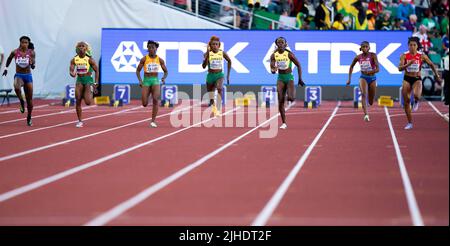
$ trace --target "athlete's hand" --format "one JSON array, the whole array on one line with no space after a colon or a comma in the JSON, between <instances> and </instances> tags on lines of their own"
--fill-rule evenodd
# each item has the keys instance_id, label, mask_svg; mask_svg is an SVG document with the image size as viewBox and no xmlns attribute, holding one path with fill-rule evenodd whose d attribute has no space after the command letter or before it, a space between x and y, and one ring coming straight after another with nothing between
<instances>
[{"instance_id":1,"label":"athlete's hand","mask_svg":"<svg viewBox=\"0 0 450 246\"><path fill-rule=\"evenodd\" d=\"M276 73L277 69L276 67L271 67L271 73L274 74Z\"/></svg>"},{"instance_id":2,"label":"athlete's hand","mask_svg":"<svg viewBox=\"0 0 450 246\"><path fill-rule=\"evenodd\" d=\"M413 64L414 62L414 60L409 60L405 65L405 67L407 67Z\"/></svg>"},{"instance_id":3,"label":"athlete's hand","mask_svg":"<svg viewBox=\"0 0 450 246\"><path fill-rule=\"evenodd\" d=\"M346 86L349 86L351 82L352 81L348 80L347 79Z\"/></svg>"},{"instance_id":4,"label":"athlete's hand","mask_svg":"<svg viewBox=\"0 0 450 246\"><path fill-rule=\"evenodd\" d=\"M139 87L143 88L142 87L143 85L143 82L141 81L139 81Z\"/></svg>"},{"instance_id":5,"label":"athlete's hand","mask_svg":"<svg viewBox=\"0 0 450 246\"><path fill-rule=\"evenodd\" d=\"M166 78L162 77L164 78L161 78L161 82L164 86Z\"/></svg>"},{"instance_id":6,"label":"athlete's hand","mask_svg":"<svg viewBox=\"0 0 450 246\"><path fill-rule=\"evenodd\" d=\"M96 94L98 93L98 83L97 82L93 84L93 93Z\"/></svg>"},{"instance_id":7,"label":"athlete's hand","mask_svg":"<svg viewBox=\"0 0 450 246\"><path fill-rule=\"evenodd\" d=\"M30 68L31 66L31 70L32 68L34 71L35 67L35 64L31 64Z\"/></svg>"},{"instance_id":8,"label":"athlete's hand","mask_svg":"<svg viewBox=\"0 0 450 246\"><path fill-rule=\"evenodd\" d=\"M442 82L442 80L438 74L436 77L435 75L435 80L441 84Z\"/></svg>"},{"instance_id":9,"label":"athlete's hand","mask_svg":"<svg viewBox=\"0 0 450 246\"><path fill-rule=\"evenodd\" d=\"M298 85L302 86L302 88L305 84L303 80L301 79L298 80Z\"/></svg>"},{"instance_id":10,"label":"athlete's hand","mask_svg":"<svg viewBox=\"0 0 450 246\"><path fill-rule=\"evenodd\" d=\"M228 76L227 78L227 84L228 86L230 82L230 78Z\"/></svg>"},{"instance_id":11,"label":"athlete's hand","mask_svg":"<svg viewBox=\"0 0 450 246\"><path fill-rule=\"evenodd\" d=\"M6 76L7 74L7 69L5 69L2 75L2 76Z\"/></svg>"}]
</instances>

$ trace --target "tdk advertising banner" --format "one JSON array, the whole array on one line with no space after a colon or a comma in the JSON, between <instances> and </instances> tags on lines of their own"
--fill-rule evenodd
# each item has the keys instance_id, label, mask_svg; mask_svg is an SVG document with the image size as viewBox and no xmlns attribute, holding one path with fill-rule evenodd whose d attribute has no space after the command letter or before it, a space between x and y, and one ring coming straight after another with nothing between
<instances>
[{"instance_id":1,"label":"tdk advertising banner","mask_svg":"<svg viewBox=\"0 0 450 246\"><path fill-rule=\"evenodd\" d=\"M288 43L288 49L292 51L298 59L302 67L303 79L307 85L319 85L323 86L338 85L345 85L347 80L349 67L355 55L360 53L359 49L361 41L368 41L370 45L370 51L376 53L379 61L380 71L376 76L378 85L389 86L400 86L402 81L402 74L397 68L401 54L408 49L407 42L410 32L378 31L363 32L353 31L253 31L231 30L177 30L139 29L102 29L102 38L101 81L105 84L138 84L136 73L136 68L141 58L148 54L146 46L148 40L154 40L160 44L157 54L165 60L169 73L167 80L168 84L204 84L207 70L202 68L203 54L206 50L208 42L211 36L218 36L222 44L221 48L227 53L232 62L230 85L276 85L277 74L270 74L270 56L276 48L274 42L277 37L285 37ZM357 86L360 68L357 63L352 78L352 84ZM294 65L293 73L297 84L297 70ZM226 61L223 68L226 69Z\"/></svg>"}]
</instances>

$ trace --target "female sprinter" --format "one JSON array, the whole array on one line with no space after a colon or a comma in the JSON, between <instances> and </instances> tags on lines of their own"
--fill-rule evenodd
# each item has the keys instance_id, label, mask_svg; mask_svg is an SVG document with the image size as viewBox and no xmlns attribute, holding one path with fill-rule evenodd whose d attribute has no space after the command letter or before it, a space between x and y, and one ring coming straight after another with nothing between
<instances>
[{"instance_id":1,"label":"female sprinter","mask_svg":"<svg viewBox=\"0 0 450 246\"><path fill-rule=\"evenodd\" d=\"M89 49L89 45L85 42L82 41L77 43L76 47L76 51L77 55L71 60L69 70L70 76L74 77L76 76L75 98L76 100L76 109L78 120L76 127L83 127L81 102L83 98L86 105L92 104L94 88L96 90L98 83L99 74L98 73L98 68L96 63L92 57L88 56L87 53ZM92 70L95 71L95 83L92 77Z\"/></svg>"},{"instance_id":2,"label":"female sprinter","mask_svg":"<svg viewBox=\"0 0 450 246\"><path fill-rule=\"evenodd\" d=\"M13 50L7 59L6 67L3 73L3 77L7 75L7 68L10 64L13 58L15 59L16 67L16 73L14 76L14 86L15 92L18 97L20 101L20 112L24 114L24 101L22 96L21 89L23 86L27 105L27 109L28 113L26 122L28 126L32 126L32 121L31 117L33 108L33 81L31 72L31 68L35 68L35 54L34 50L29 47L31 42L30 38L26 36L22 36L19 40L20 40L20 45L18 49Z\"/></svg>"},{"instance_id":3,"label":"female sprinter","mask_svg":"<svg viewBox=\"0 0 450 246\"><path fill-rule=\"evenodd\" d=\"M136 74L139 81L139 85L142 89L142 104L145 108L148 104L148 97L151 92L153 100L152 117L150 127L156 128L158 126L155 122L157 114L159 107L160 87L160 83L158 77L158 71L160 66L164 72L164 76L160 79L163 85L168 75L168 71L166 67L165 63L163 59L156 55L157 49L160 46L157 42L150 40L147 43L148 53L149 54L142 58L136 70ZM140 71L144 68L144 80L141 79Z\"/></svg>"},{"instance_id":4,"label":"female sprinter","mask_svg":"<svg viewBox=\"0 0 450 246\"><path fill-rule=\"evenodd\" d=\"M379 67L377 57L375 53L369 52L370 47L368 41L363 41L361 44L360 50L362 53L356 56L353 60L349 70L349 77L346 86L350 85L354 65L359 62L361 69L361 75L359 81L359 86L362 97L362 105L364 113L364 121L368 122L370 119L368 114L367 109L366 99L368 94L368 99L369 105L372 105L376 92L376 78L375 73L379 73Z\"/></svg>"},{"instance_id":5,"label":"female sprinter","mask_svg":"<svg viewBox=\"0 0 450 246\"><path fill-rule=\"evenodd\" d=\"M407 130L413 128L411 110L410 103L410 99L411 91L413 91L415 103L414 101L413 111L417 111L418 107L418 103L422 92L421 69L422 63L424 62L428 64L432 70L438 82L441 82L441 79L434 65L430 60L428 56L419 51L421 47L420 41L418 37L410 37L408 40L408 51L401 55L400 59L400 63L398 67L399 71L405 70L404 78L402 85L402 94L404 101L404 108L407 118L408 122L404 129Z\"/></svg>"},{"instance_id":6,"label":"female sprinter","mask_svg":"<svg viewBox=\"0 0 450 246\"><path fill-rule=\"evenodd\" d=\"M287 91L288 96L288 101L292 103L295 99L294 77L292 73L292 62L297 66L298 76L298 85L302 86L306 85L305 84L302 79L302 73L300 64L294 54L290 51L286 49L287 45L287 40L283 37L278 37L275 41L276 48L275 52L271 55L270 60L270 65L272 74L275 74L278 70L277 86L279 110L283 124L279 127L282 129L287 129L284 104Z\"/></svg>"},{"instance_id":7,"label":"female sprinter","mask_svg":"<svg viewBox=\"0 0 450 246\"><path fill-rule=\"evenodd\" d=\"M223 59L227 60L227 84L229 84L230 76L231 64L231 60L224 50L220 50L220 41L218 37L212 36L209 41L206 53L204 55L204 59L202 65L203 69L208 65L208 72L206 80L207 91L209 92L210 100L210 106L213 105L212 111L215 116L220 116L222 100L222 92L224 76L223 70ZM214 102L214 93L217 88L217 102Z\"/></svg>"}]
</instances>

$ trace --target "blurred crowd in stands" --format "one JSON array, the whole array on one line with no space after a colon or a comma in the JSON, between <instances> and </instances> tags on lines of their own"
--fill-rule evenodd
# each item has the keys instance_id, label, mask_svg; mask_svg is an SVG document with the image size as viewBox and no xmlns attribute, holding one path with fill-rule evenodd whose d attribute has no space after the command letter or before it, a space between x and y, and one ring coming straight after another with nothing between
<instances>
[{"instance_id":1,"label":"blurred crowd in stands","mask_svg":"<svg viewBox=\"0 0 450 246\"><path fill-rule=\"evenodd\" d=\"M421 40L424 50L436 64L440 63L442 57L447 54L449 45L448 38L448 13L449 7L448 0L159 0L166 3L190 12L196 12L196 5L200 15L243 29L290 29L313 30L379 30L410 31L414 36L418 36ZM276 21L275 25L268 20Z\"/></svg>"}]
</instances>

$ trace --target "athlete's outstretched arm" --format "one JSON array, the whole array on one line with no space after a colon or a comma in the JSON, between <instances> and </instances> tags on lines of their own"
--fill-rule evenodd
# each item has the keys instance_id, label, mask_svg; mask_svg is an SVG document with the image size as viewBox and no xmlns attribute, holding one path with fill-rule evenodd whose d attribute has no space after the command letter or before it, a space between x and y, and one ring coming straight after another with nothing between
<instances>
[{"instance_id":1,"label":"athlete's outstretched arm","mask_svg":"<svg viewBox=\"0 0 450 246\"><path fill-rule=\"evenodd\" d=\"M165 81L168 75L168 70L165 64L165 61L161 58L159 58L160 62L161 69L163 70L164 74L162 78L161 77L161 81L164 85L165 83Z\"/></svg>"},{"instance_id":2,"label":"athlete's outstretched arm","mask_svg":"<svg viewBox=\"0 0 450 246\"><path fill-rule=\"evenodd\" d=\"M348 79L346 83L347 86L350 85L351 81L351 77L353 72L353 69L358 60L358 55L356 56L355 57L352 62L349 69L349 74Z\"/></svg>"},{"instance_id":3,"label":"athlete's outstretched arm","mask_svg":"<svg viewBox=\"0 0 450 246\"><path fill-rule=\"evenodd\" d=\"M223 52L224 58L227 62L227 84L229 84L230 80L230 75L231 67L232 63L231 60L225 51Z\"/></svg>"},{"instance_id":4,"label":"athlete's outstretched arm","mask_svg":"<svg viewBox=\"0 0 450 246\"><path fill-rule=\"evenodd\" d=\"M375 66L375 70L373 72L374 74L379 72L379 64L377 56L374 52L373 54L373 57Z\"/></svg>"},{"instance_id":5,"label":"athlete's outstretched arm","mask_svg":"<svg viewBox=\"0 0 450 246\"><path fill-rule=\"evenodd\" d=\"M76 75L75 68L75 64L74 59L71 59L69 70L69 73L71 77L75 77Z\"/></svg>"},{"instance_id":6,"label":"athlete's outstretched arm","mask_svg":"<svg viewBox=\"0 0 450 246\"><path fill-rule=\"evenodd\" d=\"M140 73L144 65L146 57L144 56L145 57L141 58L140 62L136 69L136 75L138 79L139 83L139 86L142 87L142 79Z\"/></svg>"},{"instance_id":7,"label":"athlete's outstretched arm","mask_svg":"<svg viewBox=\"0 0 450 246\"><path fill-rule=\"evenodd\" d=\"M95 73L95 86L99 85L98 84L99 78L99 74L98 67L94 59L90 57L89 58L89 62L93 69Z\"/></svg>"},{"instance_id":8,"label":"athlete's outstretched arm","mask_svg":"<svg viewBox=\"0 0 450 246\"><path fill-rule=\"evenodd\" d=\"M33 69L35 68L36 62L36 54L34 50L31 51L30 63L30 67Z\"/></svg>"},{"instance_id":9,"label":"athlete's outstretched arm","mask_svg":"<svg viewBox=\"0 0 450 246\"><path fill-rule=\"evenodd\" d=\"M207 64L208 64L209 56L209 50L210 52L209 47L209 45L208 45L206 53L204 53L204 58L202 63L202 67L205 68L206 68Z\"/></svg>"},{"instance_id":10,"label":"athlete's outstretched arm","mask_svg":"<svg viewBox=\"0 0 450 246\"><path fill-rule=\"evenodd\" d=\"M433 62L429 59L427 55L423 54L422 55L421 59L430 66L430 67L435 75L436 79L440 84L441 80L441 79L439 74Z\"/></svg>"},{"instance_id":11,"label":"athlete's outstretched arm","mask_svg":"<svg viewBox=\"0 0 450 246\"><path fill-rule=\"evenodd\" d=\"M15 55L15 50L13 50L9 56L8 56L5 67L4 71L2 75L5 76L7 75L7 68L10 64Z\"/></svg>"},{"instance_id":12,"label":"athlete's outstretched arm","mask_svg":"<svg viewBox=\"0 0 450 246\"><path fill-rule=\"evenodd\" d=\"M297 66L298 76L298 85L304 86L305 84L302 79L302 72L301 65L295 56L292 52L289 52L289 56L288 54L290 60Z\"/></svg>"},{"instance_id":13,"label":"athlete's outstretched arm","mask_svg":"<svg viewBox=\"0 0 450 246\"><path fill-rule=\"evenodd\" d=\"M275 58L273 53L270 58L270 63L271 73L274 74L276 73L277 69L275 65L275 61L276 63Z\"/></svg>"}]
</instances>

